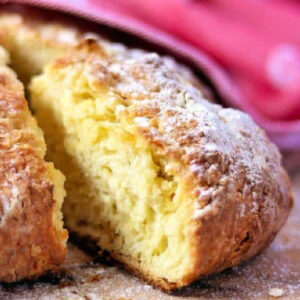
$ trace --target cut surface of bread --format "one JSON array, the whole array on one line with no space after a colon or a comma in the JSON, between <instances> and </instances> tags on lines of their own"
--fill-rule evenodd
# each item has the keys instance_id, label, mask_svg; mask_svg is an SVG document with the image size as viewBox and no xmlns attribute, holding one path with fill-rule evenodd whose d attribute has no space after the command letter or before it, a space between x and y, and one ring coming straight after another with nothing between
<instances>
[{"instance_id":1,"label":"cut surface of bread","mask_svg":"<svg viewBox=\"0 0 300 300\"><path fill-rule=\"evenodd\" d=\"M89 237L134 273L162 289L170 290L184 286L201 276L233 266L248 258L258 254L268 246L286 219L292 203L288 177L282 167L277 149L247 115L232 109L225 109L207 102L199 90L167 66L165 62L155 54L139 54L128 57L108 56L96 42L87 41L85 51L74 52L46 66L43 73L32 80L29 90L33 108L39 124L44 131L48 147L47 156L66 176L67 197L64 203L63 210L66 225L71 231L82 237Z\"/></svg>"},{"instance_id":2,"label":"cut surface of bread","mask_svg":"<svg viewBox=\"0 0 300 300\"><path fill-rule=\"evenodd\" d=\"M36 277L54 268L63 262L66 254L66 246L67 232L63 229L61 207L65 195L64 184L64 177L61 172L55 169L52 163L45 162L44 158L46 150L46 146L42 132L29 110L28 105L24 97L24 87L17 79L15 74L7 65L9 58L6 51L0 46L0 246L0 281L9 282Z\"/></svg>"},{"instance_id":3,"label":"cut surface of bread","mask_svg":"<svg viewBox=\"0 0 300 300\"><path fill-rule=\"evenodd\" d=\"M33 81L31 92L32 105L40 124L45 131L48 147L48 156L67 177L66 187L68 195L68 199L63 208L66 226L81 236L88 236L97 241L102 248L108 250L114 258L123 262L133 269L142 270L149 278L153 275L156 281L165 278L172 282L180 281L185 270L193 266L192 255L185 255L191 250L186 237L191 229L186 216L192 213L192 198L190 197L186 181L175 173L167 173L166 168L181 168L178 162L168 162L139 132L137 125L122 117L115 111L116 107L124 108L122 99L116 94L107 95L108 91L106 87L90 92L87 78L77 78L84 69L80 68L70 72L66 80L75 80L71 85L75 84L76 88L66 95L68 86L56 86L57 82L38 80ZM148 275L149 265L153 269ZM61 102L57 99L61 93Z\"/></svg>"}]
</instances>

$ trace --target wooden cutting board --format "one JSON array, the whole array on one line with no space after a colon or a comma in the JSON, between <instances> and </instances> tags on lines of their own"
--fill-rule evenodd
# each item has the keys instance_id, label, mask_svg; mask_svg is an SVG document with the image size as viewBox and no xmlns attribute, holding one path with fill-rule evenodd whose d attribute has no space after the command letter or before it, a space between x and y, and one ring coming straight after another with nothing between
<instances>
[{"instance_id":1,"label":"wooden cutting board","mask_svg":"<svg viewBox=\"0 0 300 300\"><path fill-rule=\"evenodd\" d=\"M190 299L275 299L276 294L278 299L300 299L300 153L293 154L285 155L284 160L291 176L295 199L295 204L288 221L268 250L261 255L237 267L225 271L219 274L213 275L203 279L186 288L171 295L165 294L138 280L120 268L111 264L105 265L97 262L97 257L88 255L70 242L67 260L59 274L45 277L36 282L24 282L16 284L0 285L0 299L77 299L91 300L98 299L108 299L131 300L140 299L175 300Z\"/></svg>"}]
</instances>

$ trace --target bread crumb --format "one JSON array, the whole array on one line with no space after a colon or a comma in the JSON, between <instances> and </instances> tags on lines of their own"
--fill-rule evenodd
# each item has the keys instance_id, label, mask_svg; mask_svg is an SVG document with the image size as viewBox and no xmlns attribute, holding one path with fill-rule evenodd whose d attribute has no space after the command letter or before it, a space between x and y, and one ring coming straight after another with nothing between
<instances>
[{"instance_id":1,"label":"bread crumb","mask_svg":"<svg viewBox=\"0 0 300 300\"><path fill-rule=\"evenodd\" d=\"M283 290L279 288L271 288L269 291L269 296L274 297L281 297L283 294Z\"/></svg>"}]
</instances>

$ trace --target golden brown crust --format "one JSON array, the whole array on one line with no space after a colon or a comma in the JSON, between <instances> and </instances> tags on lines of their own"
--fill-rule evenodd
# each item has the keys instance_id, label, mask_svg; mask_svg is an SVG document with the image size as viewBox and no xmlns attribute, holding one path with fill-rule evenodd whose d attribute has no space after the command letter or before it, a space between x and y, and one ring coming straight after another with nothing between
<instances>
[{"instance_id":1,"label":"golden brown crust","mask_svg":"<svg viewBox=\"0 0 300 300\"><path fill-rule=\"evenodd\" d=\"M7 67L1 66L0 71L0 246L0 281L10 282L27 278L35 277L53 268L64 261L66 250L65 246L57 237L53 222L54 206L55 202L53 196L54 185L47 176L47 164L43 159L44 145L40 146L43 142L42 137L35 135L35 129L31 130L30 125L24 122L32 122L33 127L37 125L30 114L21 83L16 79L14 74ZM66 230L60 234L67 235Z\"/></svg>"},{"instance_id":2,"label":"golden brown crust","mask_svg":"<svg viewBox=\"0 0 300 300\"><path fill-rule=\"evenodd\" d=\"M57 60L50 68L54 73L58 70L70 66L79 70L87 76L95 89L104 87L123 98L123 104L119 111L138 125L141 133L158 151L162 155L180 163L181 168L176 171L186 180L188 190L192 192L194 200L193 214L186 218L194 220L190 231L191 253L194 261L189 272L178 282L169 282L162 278L155 278L140 268L138 263L117 253L111 253L112 257L121 262L135 274L161 289L169 291L186 285L200 277L238 264L242 261L259 254L268 246L284 223L292 205L292 197L289 180L281 164L281 158L277 149L268 139L263 131L244 113L231 109L227 109L208 103L200 92L172 70L155 54L138 55L130 58L100 57L88 43L86 51Z\"/></svg>"}]
</instances>

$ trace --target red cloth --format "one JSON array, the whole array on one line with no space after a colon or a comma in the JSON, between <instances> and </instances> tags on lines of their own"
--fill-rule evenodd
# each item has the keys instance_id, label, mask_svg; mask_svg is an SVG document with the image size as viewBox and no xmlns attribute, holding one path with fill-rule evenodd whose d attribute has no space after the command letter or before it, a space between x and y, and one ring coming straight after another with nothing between
<instances>
[{"instance_id":1,"label":"red cloth","mask_svg":"<svg viewBox=\"0 0 300 300\"><path fill-rule=\"evenodd\" d=\"M150 0L109 0L110 8L119 12L141 20L174 35L204 51L212 56L226 68L245 97L260 114L272 120L296 120L300 118L300 6L275 1L253 0L221 0L199 1L165 0L154 1ZM90 0L95 4L98 0Z\"/></svg>"},{"instance_id":2,"label":"red cloth","mask_svg":"<svg viewBox=\"0 0 300 300\"><path fill-rule=\"evenodd\" d=\"M273 139L283 148L300 148L300 4L291 0L175 0L67 0L25 0L17 2L25 2L66 11L133 33L153 42L169 48L192 59L196 66L208 75L223 98L224 102L249 112L259 124L265 128ZM213 61L209 57L216 61L219 65L223 66L223 70Z\"/></svg>"}]
</instances>

